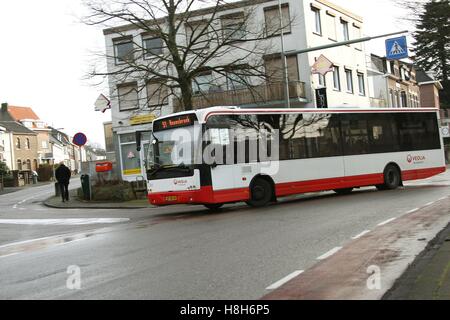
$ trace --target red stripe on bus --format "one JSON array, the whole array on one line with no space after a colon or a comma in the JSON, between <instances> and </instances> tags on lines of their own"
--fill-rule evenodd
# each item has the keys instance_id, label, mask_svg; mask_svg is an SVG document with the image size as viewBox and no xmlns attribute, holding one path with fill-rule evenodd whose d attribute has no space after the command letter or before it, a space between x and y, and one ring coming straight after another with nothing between
<instances>
[{"instance_id":1,"label":"red stripe on bus","mask_svg":"<svg viewBox=\"0 0 450 320\"><path fill-rule=\"evenodd\" d=\"M249 188L240 188L214 191L211 186L207 186L195 191L181 191L171 192L151 193L147 196L151 204L156 205L189 204L229 203L249 200L250 196ZM303 193L323 191L346 188L370 186L382 184L384 181L383 173L370 174L342 177L303 181L275 184L275 190L276 196L280 197ZM402 177L403 181L423 179L431 177L446 171L446 167L438 167L436 168L431 168L402 171Z\"/></svg>"}]
</instances>

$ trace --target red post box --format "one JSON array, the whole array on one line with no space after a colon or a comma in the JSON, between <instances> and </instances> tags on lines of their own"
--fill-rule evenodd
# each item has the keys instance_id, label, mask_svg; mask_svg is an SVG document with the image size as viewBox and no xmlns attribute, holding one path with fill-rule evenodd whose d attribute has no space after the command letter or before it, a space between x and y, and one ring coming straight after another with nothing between
<instances>
[{"instance_id":1,"label":"red post box","mask_svg":"<svg viewBox=\"0 0 450 320\"><path fill-rule=\"evenodd\" d=\"M113 167L113 166L112 162L100 162L96 163L96 172L99 173L104 172L108 172L112 171Z\"/></svg>"}]
</instances>

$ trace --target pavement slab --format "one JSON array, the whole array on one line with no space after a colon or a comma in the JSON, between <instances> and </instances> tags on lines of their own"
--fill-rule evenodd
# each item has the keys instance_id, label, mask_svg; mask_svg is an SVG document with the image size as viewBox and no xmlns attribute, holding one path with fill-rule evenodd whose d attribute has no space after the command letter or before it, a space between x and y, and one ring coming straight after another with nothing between
<instances>
[{"instance_id":1,"label":"pavement slab","mask_svg":"<svg viewBox=\"0 0 450 320\"><path fill-rule=\"evenodd\" d=\"M397 280L392 288L385 295L382 299L389 300L450 300L450 223L438 236L429 243L427 247L414 261L408 268L404 274Z\"/></svg>"},{"instance_id":2,"label":"pavement slab","mask_svg":"<svg viewBox=\"0 0 450 320\"><path fill-rule=\"evenodd\" d=\"M264 296L263 300L314 300L318 299L335 300L381 299L386 292L391 288L396 280L425 248L429 240L445 227L450 219L450 198L445 198L412 213L406 214L394 220L390 219L381 223L371 232L364 235L314 266L278 289ZM422 281L427 286L436 287L436 281L444 283L449 279L448 269L449 265L448 256L444 255L441 261L437 261L437 270L430 269L428 274L424 272L422 280L417 282L418 287ZM442 264L446 267L442 272Z\"/></svg>"}]
</instances>

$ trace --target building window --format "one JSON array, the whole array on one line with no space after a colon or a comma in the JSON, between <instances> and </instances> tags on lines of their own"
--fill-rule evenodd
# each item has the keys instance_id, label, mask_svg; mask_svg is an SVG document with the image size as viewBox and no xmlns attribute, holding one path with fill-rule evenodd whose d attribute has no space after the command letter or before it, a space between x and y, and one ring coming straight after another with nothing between
<instances>
[{"instance_id":1,"label":"building window","mask_svg":"<svg viewBox=\"0 0 450 320\"><path fill-rule=\"evenodd\" d=\"M120 64L132 61L134 60L134 50L133 45L132 38L126 38L124 39L114 40L114 44L115 58L116 64Z\"/></svg>"},{"instance_id":2,"label":"building window","mask_svg":"<svg viewBox=\"0 0 450 320\"><path fill-rule=\"evenodd\" d=\"M31 161L29 158L26 162L26 168L27 170L31 170L32 169L31 165Z\"/></svg>"},{"instance_id":3,"label":"building window","mask_svg":"<svg viewBox=\"0 0 450 320\"><path fill-rule=\"evenodd\" d=\"M363 96L365 96L365 86L364 75L363 73L359 73L357 74L358 78L359 94Z\"/></svg>"},{"instance_id":4,"label":"building window","mask_svg":"<svg viewBox=\"0 0 450 320\"><path fill-rule=\"evenodd\" d=\"M210 40L208 28L209 25L208 22L202 20L200 21L195 21L187 23L185 27L186 29L187 45L191 47L191 49L196 50L206 49L210 47Z\"/></svg>"},{"instance_id":5,"label":"building window","mask_svg":"<svg viewBox=\"0 0 450 320\"><path fill-rule=\"evenodd\" d=\"M44 129L45 127L45 123L43 122L38 121L37 123L36 121L36 127L39 129Z\"/></svg>"},{"instance_id":6,"label":"building window","mask_svg":"<svg viewBox=\"0 0 450 320\"><path fill-rule=\"evenodd\" d=\"M44 140L41 142L41 145L42 149L48 149L48 141Z\"/></svg>"},{"instance_id":7,"label":"building window","mask_svg":"<svg viewBox=\"0 0 450 320\"><path fill-rule=\"evenodd\" d=\"M338 66L334 66L333 72L333 76L334 88L336 90L341 91L340 75L340 71Z\"/></svg>"},{"instance_id":8,"label":"building window","mask_svg":"<svg viewBox=\"0 0 450 320\"><path fill-rule=\"evenodd\" d=\"M29 138L26 138L26 147L28 150L32 148L31 147Z\"/></svg>"},{"instance_id":9,"label":"building window","mask_svg":"<svg viewBox=\"0 0 450 320\"><path fill-rule=\"evenodd\" d=\"M249 80L245 72L239 72L239 70L237 70L233 73L231 73L231 72L227 74L227 86L228 90L233 90L231 91L247 88L249 83Z\"/></svg>"},{"instance_id":10,"label":"building window","mask_svg":"<svg viewBox=\"0 0 450 320\"><path fill-rule=\"evenodd\" d=\"M344 20L341 20L342 29L343 33L343 37L344 41L346 41L350 40L349 33L349 29L348 22Z\"/></svg>"},{"instance_id":11,"label":"building window","mask_svg":"<svg viewBox=\"0 0 450 320\"><path fill-rule=\"evenodd\" d=\"M270 82L283 82L285 77L284 74L282 61L280 57L274 58L265 58L265 67L266 75ZM299 76L297 55L292 55L287 57L286 56L286 60L288 72L288 80L293 82L299 80Z\"/></svg>"},{"instance_id":12,"label":"building window","mask_svg":"<svg viewBox=\"0 0 450 320\"><path fill-rule=\"evenodd\" d=\"M132 83L130 84L125 84L118 86L117 91L118 91L119 107L119 111L124 111L137 109L139 107L138 98L138 94L137 83Z\"/></svg>"},{"instance_id":13,"label":"building window","mask_svg":"<svg viewBox=\"0 0 450 320\"><path fill-rule=\"evenodd\" d=\"M346 77L347 91L348 93L352 93L354 92L353 85L353 75L352 70L346 69L345 71Z\"/></svg>"},{"instance_id":14,"label":"building window","mask_svg":"<svg viewBox=\"0 0 450 320\"><path fill-rule=\"evenodd\" d=\"M329 39L336 41L337 40L336 23L336 17L330 14L328 12L326 16L327 20L327 24L329 35Z\"/></svg>"},{"instance_id":15,"label":"building window","mask_svg":"<svg viewBox=\"0 0 450 320\"><path fill-rule=\"evenodd\" d=\"M319 9L315 7L311 7L311 9L314 15L314 33L319 34L317 35L322 35L322 31L321 20L320 11Z\"/></svg>"},{"instance_id":16,"label":"building window","mask_svg":"<svg viewBox=\"0 0 450 320\"><path fill-rule=\"evenodd\" d=\"M207 72L205 73L198 75L200 76L195 77L193 81L192 82L192 90L194 94L208 93L210 91L212 82L213 81L211 72Z\"/></svg>"},{"instance_id":17,"label":"building window","mask_svg":"<svg viewBox=\"0 0 450 320\"><path fill-rule=\"evenodd\" d=\"M21 160L17 160L17 170L21 171L22 169L22 161Z\"/></svg>"},{"instance_id":18,"label":"building window","mask_svg":"<svg viewBox=\"0 0 450 320\"><path fill-rule=\"evenodd\" d=\"M402 91L400 95L401 107L403 108L407 108L407 96L405 91Z\"/></svg>"},{"instance_id":19,"label":"building window","mask_svg":"<svg viewBox=\"0 0 450 320\"><path fill-rule=\"evenodd\" d=\"M147 96L148 107L155 106L160 106L166 104L168 99L169 91L167 85L165 85L165 83L161 81L154 80L152 81L148 81L146 86Z\"/></svg>"},{"instance_id":20,"label":"building window","mask_svg":"<svg viewBox=\"0 0 450 320\"><path fill-rule=\"evenodd\" d=\"M160 38L145 38L143 39L144 57L145 59L149 59L153 57L161 55L163 52L163 40Z\"/></svg>"},{"instance_id":21,"label":"building window","mask_svg":"<svg viewBox=\"0 0 450 320\"><path fill-rule=\"evenodd\" d=\"M21 149L21 142L20 138L17 138L16 141L16 147L17 149Z\"/></svg>"},{"instance_id":22,"label":"building window","mask_svg":"<svg viewBox=\"0 0 450 320\"><path fill-rule=\"evenodd\" d=\"M279 6L273 6L271 7L264 8L265 23L266 29L266 34L268 37L281 34L280 25ZM290 17L289 8L288 4L283 4L281 8L282 14L282 30L284 34L291 32L291 24Z\"/></svg>"},{"instance_id":23,"label":"building window","mask_svg":"<svg viewBox=\"0 0 450 320\"><path fill-rule=\"evenodd\" d=\"M221 16L222 31L222 35L225 41L231 41L240 40L244 38L246 33L245 26L245 17L243 12L233 14Z\"/></svg>"},{"instance_id":24,"label":"building window","mask_svg":"<svg viewBox=\"0 0 450 320\"><path fill-rule=\"evenodd\" d=\"M326 77L324 75L320 74L318 74L318 81L320 86L325 87L326 87Z\"/></svg>"}]
</instances>

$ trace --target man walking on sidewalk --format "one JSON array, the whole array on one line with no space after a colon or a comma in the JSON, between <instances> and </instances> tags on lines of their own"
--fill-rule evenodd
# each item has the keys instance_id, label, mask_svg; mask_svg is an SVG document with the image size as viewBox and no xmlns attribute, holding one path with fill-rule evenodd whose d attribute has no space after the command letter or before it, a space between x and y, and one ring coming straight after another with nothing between
<instances>
[{"instance_id":1,"label":"man walking on sidewalk","mask_svg":"<svg viewBox=\"0 0 450 320\"><path fill-rule=\"evenodd\" d=\"M68 188L71 176L71 172L69 168L64 165L66 164L62 163L61 163L59 167L56 169L55 174L56 179L58 182L60 187L62 199L63 202L68 201L69 201L69 193Z\"/></svg>"}]
</instances>

